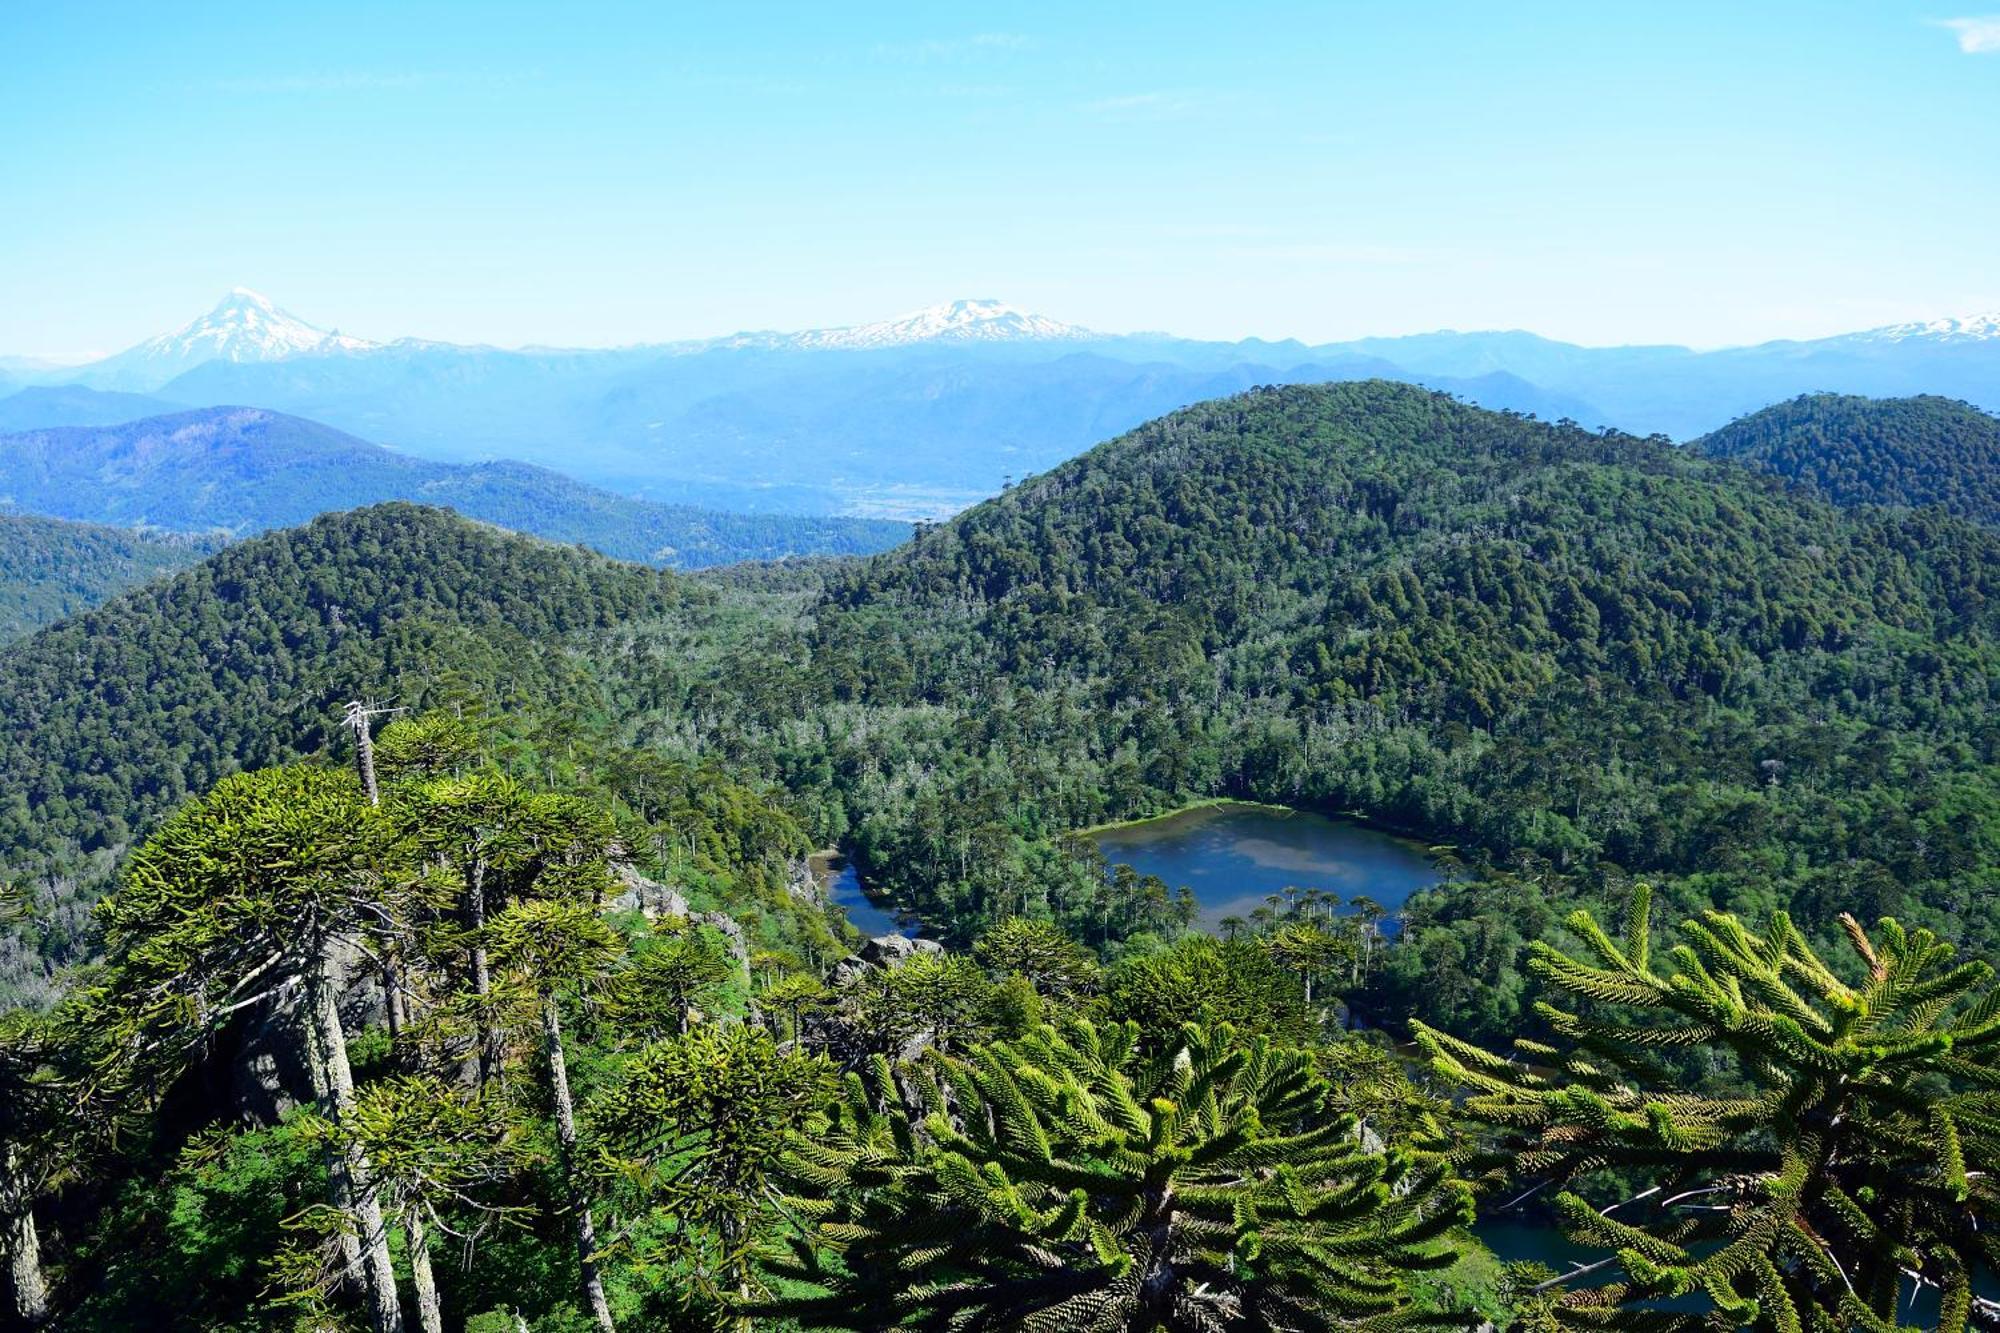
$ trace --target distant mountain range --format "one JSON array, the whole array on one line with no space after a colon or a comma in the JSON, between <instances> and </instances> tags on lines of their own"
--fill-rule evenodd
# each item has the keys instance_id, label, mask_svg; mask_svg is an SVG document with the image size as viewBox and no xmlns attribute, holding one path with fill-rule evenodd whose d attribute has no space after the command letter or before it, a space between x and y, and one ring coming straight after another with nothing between
<instances>
[{"instance_id":1,"label":"distant mountain range","mask_svg":"<svg viewBox=\"0 0 2000 1333\"><path fill-rule=\"evenodd\" d=\"M110 425L183 410L187 405L154 396L92 389L80 385L64 384L28 387L0 399L0 433L57 427Z\"/></svg>"},{"instance_id":2,"label":"distant mountain range","mask_svg":"<svg viewBox=\"0 0 2000 1333\"><path fill-rule=\"evenodd\" d=\"M1317 345L1097 333L994 301L959 301L877 323L794 333L759 332L622 349L504 349L404 339L377 343L314 326L241 289L190 325L93 365L57 371L10 362L15 381L141 393L192 406L237 402L311 418L425 457L457 461L519 457L634 496L735 509L937 517L1166 411L1258 385L1382 378L1422 384L1489 407L1688 439L1772 403L1814 391L1895 396L1931 393L2000 408L2000 315L1891 326L1832 338L1703 351L1672 345L1589 348L1519 332L1445 332ZM18 395L0 401L0 425L105 424L33 417Z\"/></svg>"},{"instance_id":3,"label":"distant mountain range","mask_svg":"<svg viewBox=\"0 0 2000 1333\"><path fill-rule=\"evenodd\" d=\"M543 468L512 462L446 464L394 452L317 423L257 408L203 408L112 425L70 426L0 435L0 509L120 526L238 536L303 523L322 513L392 500L413 500L454 509L468 517L564 543L581 544L620 559L682 568L797 555L866 553L885 549L909 535L905 524L850 518L728 514L613 495Z\"/></svg>"}]
</instances>

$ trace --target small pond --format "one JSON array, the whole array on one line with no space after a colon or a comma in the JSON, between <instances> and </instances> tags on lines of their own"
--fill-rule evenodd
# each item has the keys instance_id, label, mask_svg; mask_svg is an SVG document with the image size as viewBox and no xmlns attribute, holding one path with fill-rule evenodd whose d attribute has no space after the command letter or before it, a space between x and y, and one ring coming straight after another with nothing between
<instances>
[{"instance_id":1,"label":"small pond","mask_svg":"<svg viewBox=\"0 0 2000 1333\"><path fill-rule=\"evenodd\" d=\"M1237 802L1194 807L1158 819L1101 829L1090 834L1108 860L1160 878L1172 888L1190 887L1199 903L1199 924L1211 930L1227 916L1244 917L1284 889L1319 889L1338 894L1343 902L1364 894L1392 913L1414 892L1438 883L1437 871L1419 844L1348 819Z\"/></svg>"}]
</instances>

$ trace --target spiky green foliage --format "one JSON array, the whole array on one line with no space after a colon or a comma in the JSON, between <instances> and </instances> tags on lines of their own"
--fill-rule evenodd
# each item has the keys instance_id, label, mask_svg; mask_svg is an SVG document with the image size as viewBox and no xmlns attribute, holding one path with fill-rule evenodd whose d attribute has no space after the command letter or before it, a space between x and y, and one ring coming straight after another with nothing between
<instances>
[{"instance_id":1,"label":"spiky green foliage","mask_svg":"<svg viewBox=\"0 0 2000 1333\"><path fill-rule=\"evenodd\" d=\"M687 1031L696 1011L715 1007L724 996L727 985L737 974L737 967L717 938L687 923L679 922L657 928L645 947L636 954L631 966L616 980L607 1009L624 1034L641 1042Z\"/></svg>"},{"instance_id":2,"label":"spiky green foliage","mask_svg":"<svg viewBox=\"0 0 2000 1333\"><path fill-rule=\"evenodd\" d=\"M488 934L498 966L509 975L509 999L523 999L538 1006L546 995L603 987L625 954L624 939L587 903L557 898L524 900L511 906L491 923Z\"/></svg>"},{"instance_id":3,"label":"spiky green foliage","mask_svg":"<svg viewBox=\"0 0 2000 1333\"><path fill-rule=\"evenodd\" d=\"M392 806L419 851L455 869L467 881L467 892L478 891L486 908L493 911L518 898L569 892L600 893L605 885L603 864L613 836L608 815L585 799L563 793L530 791L504 774L488 771L457 777L436 777L397 794Z\"/></svg>"},{"instance_id":4,"label":"spiky green foliage","mask_svg":"<svg viewBox=\"0 0 2000 1333\"><path fill-rule=\"evenodd\" d=\"M1409 1305L1403 1272L1449 1265L1454 1256L1440 1239L1469 1215L1468 1195L1437 1159L1366 1151L1352 1118L1325 1112L1325 1090L1308 1053L1238 1036L1233 1027L1188 1025L1161 1058L1142 1057L1136 1025L1073 1020L955 1058L934 1055L896 1075L885 1060L851 1080L826 1129L798 1138L794 1156L800 1187L789 1209L811 1224L776 1271L819 1292L774 1306L809 1322L846 1328L1300 1330L1469 1322L1461 1316L1418 1315Z\"/></svg>"},{"instance_id":5,"label":"spiky green foliage","mask_svg":"<svg viewBox=\"0 0 2000 1333\"><path fill-rule=\"evenodd\" d=\"M2000 998L1985 963L1956 963L1952 947L1885 917L1872 937L1850 917L1842 919L1854 955L1845 974L1821 958L1782 913L1760 935L1724 912L1685 922L1666 971L1656 969L1649 948L1649 890L1636 890L1622 941L1581 911L1569 920L1588 956L1537 945L1532 967L1583 1011L1542 1004L1541 1013L1567 1047L1521 1041L1522 1060L1506 1060L1426 1027L1418 1032L1440 1071L1471 1090L1465 1109L1492 1129L1499 1152L1488 1164L1520 1185L1553 1184L1556 1211L1574 1240L1610 1252L1587 1286L1568 1292L1551 1308L1568 1327L1691 1328L1707 1320L1786 1332L1894 1328L1911 1280L1939 1289L1943 1330L1994 1325L2000 1309L1974 1299L1975 1273L1996 1270L2000 1247L1980 1222L2000 1200L1990 1173L2000 1162ZM1706 1047L1740 1071L1741 1085L1719 1093L1688 1088L1655 1053ZM1657 1307L1667 1297L1704 1308L1683 1314ZM1626 1202L1595 1208L1615 1182Z\"/></svg>"},{"instance_id":6,"label":"spiky green foliage","mask_svg":"<svg viewBox=\"0 0 2000 1333\"><path fill-rule=\"evenodd\" d=\"M606 1149L605 1161L640 1201L678 1220L677 1228L635 1237L632 1249L647 1266L669 1260L705 1301L733 1299L746 1292L752 1277L752 1242L757 1224L775 1216L773 1179L789 1147L789 1135L831 1094L834 1074L825 1058L780 1046L769 1033L741 1024L705 1025L657 1043L635 1057L619 1082L594 1105L591 1121Z\"/></svg>"},{"instance_id":7,"label":"spiky green foliage","mask_svg":"<svg viewBox=\"0 0 2000 1333\"><path fill-rule=\"evenodd\" d=\"M483 1099L434 1075L395 1076L363 1085L357 1092L355 1107L344 1124L337 1125L320 1114L304 1113L299 1122L309 1141L338 1137L354 1140L368 1156L387 1202L400 1211L415 1210L447 1234L457 1234L468 1219L475 1225L509 1211L487 1194L528 1166L534 1156L527 1142L527 1126L518 1110L492 1099Z\"/></svg>"},{"instance_id":8,"label":"spiky green foliage","mask_svg":"<svg viewBox=\"0 0 2000 1333\"><path fill-rule=\"evenodd\" d=\"M513 1108L427 1074L393 1077L362 1085L343 1120L307 1111L294 1122L305 1140L338 1151L350 1148L366 1156L384 1208L401 1228L424 1327L431 1327L438 1316L439 1299L432 1271L431 1236L444 1235L469 1263L476 1243L494 1222L530 1210L507 1202L500 1189L524 1171L533 1160L524 1118ZM320 1317L330 1316L337 1282L325 1263L326 1247L301 1243L282 1256L277 1266L278 1285L292 1292L294 1301ZM336 1234L347 1222L338 1210L321 1207L288 1220L287 1227L308 1237Z\"/></svg>"},{"instance_id":9,"label":"spiky green foliage","mask_svg":"<svg viewBox=\"0 0 2000 1333\"><path fill-rule=\"evenodd\" d=\"M193 1044L233 1013L290 988L320 957L332 939L359 943L388 924L381 907L385 843L381 821L349 773L321 768L293 766L233 775L168 819L132 860L123 888L100 906L107 951L116 968L109 982L128 1051L138 1054Z\"/></svg>"},{"instance_id":10,"label":"spiky green foliage","mask_svg":"<svg viewBox=\"0 0 2000 1333\"><path fill-rule=\"evenodd\" d=\"M437 777L461 772L477 761L480 749L479 727L456 712L436 711L392 722L374 739L376 763L384 778Z\"/></svg>"},{"instance_id":11,"label":"spiky green foliage","mask_svg":"<svg viewBox=\"0 0 2000 1333\"><path fill-rule=\"evenodd\" d=\"M800 1040L806 1016L827 1004L833 994L819 978L803 972L792 972L776 977L757 995L757 1003L762 1010L784 1015L787 1020L787 1029L794 1041Z\"/></svg>"},{"instance_id":12,"label":"spiky green foliage","mask_svg":"<svg viewBox=\"0 0 2000 1333\"><path fill-rule=\"evenodd\" d=\"M924 1044L940 1050L953 1050L992 1034L996 985L974 961L961 955L918 954L882 975L862 1003L862 1020L872 1050L894 1051Z\"/></svg>"},{"instance_id":13,"label":"spiky green foliage","mask_svg":"<svg viewBox=\"0 0 2000 1333\"><path fill-rule=\"evenodd\" d=\"M564 793L530 791L501 772L481 771L458 777L435 777L393 790L388 809L411 849L422 857L408 914L421 924L419 949L444 977L461 967L470 975L470 993L436 1009L438 1020L470 1020L482 1083L498 1065L498 1007L505 998L492 992L488 954L494 943L490 916L510 904L528 900L600 900L609 883L606 863L615 839L608 814L590 802ZM567 937L558 932L521 940L530 949ZM549 918L528 917L519 925L550 924Z\"/></svg>"},{"instance_id":14,"label":"spiky green foliage","mask_svg":"<svg viewBox=\"0 0 2000 1333\"><path fill-rule=\"evenodd\" d=\"M1067 997L1092 992L1099 982L1100 969L1088 951L1051 922L1012 917L1001 920L981 937L975 949L976 959L997 976L1017 975L1026 978L1040 996Z\"/></svg>"},{"instance_id":15,"label":"spiky green foliage","mask_svg":"<svg viewBox=\"0 0 2000 1333\"><path fill-rule=\"evenodd\" d=\"M1366 1126L1388 1140L1410 1140L1435 1143L1443 1138L1451 1111L1450 1103L1415 1086L1411 1078L1412 1066L1394 1051L1378 1031L1332 1037L1313 1048L1318 1069L1329 1085L1328 1105L1336 1110L1353 1114Z\"/></svg>"},{"instance_id":16,"label":"spiky green foliage","mask_svg":"<svg viewBox=\"0 0 2000 1333\"><path fill-rule=\"evenodd\" d=\"M1188 935L1164 950L1121 963L1110 971L1105 989L1109 1012L1116 1019L1137 1022L1148 1043L1176 1034L1181 1022L1191 1017L1205 1024L1229 1023L1241 1033L1263 1035L1281 1044L1306 1045L1316 1030L1299 979L1280 965L1260 941L1248 939L1221 940L1202 935Z\"/></svg>"},{"instance_id":17,"label":"spiky green foliage","mask_svg":"<svg viewBox=\"0 0 2000 1333\"><path fill-rule=\"evenodd\" d=\"M1318 924L1308 920L1286 923L1267 939L1266 947L1279 965L1300 979L1307 1003L1311 1004L1316 981L1352 952L1352 946Z\"/></svg>"}]
</instances>

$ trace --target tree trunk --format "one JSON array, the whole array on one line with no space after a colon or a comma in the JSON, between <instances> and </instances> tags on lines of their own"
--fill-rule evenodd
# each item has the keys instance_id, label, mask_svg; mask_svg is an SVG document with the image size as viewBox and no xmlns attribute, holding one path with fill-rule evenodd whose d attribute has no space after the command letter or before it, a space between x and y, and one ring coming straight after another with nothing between
<instances>
[{"instance_id":1,"label":"tree trunk","mask_svg":"<svg viewBox=\"0 0 2000 1333\"><path fill-rule=\"evenodd\" d=\"M0 1221L0 1245L7 1254L14 1323L23 1329L36 1329L46 1324L50 1316L47 1288L41 1266L39 1237L32 1209L32 1200L19 1178L17 1148L10 1145L4 1154L4 1179L0 1179L0 1202L7 1209Z\"/></svg>"},{"instance_id":2,"label":"tree trunk","mask_svg":"<svg viewBox=\"0 0 2000 1333\"><path fill-rule=\"evenodd\" d=\"M364 1304L374 1333L403 1333L404 1325L389 1248L388 1235L370 1165L358 1146L348 1142L340 1149L340 1164L346 1177L349 1210L359 1251ZM306 973L304 998L307 1012L309 1060L320 1067L314 1078L315 1087L326 1089L322 1111L339 1127L353 1114L354 1086L338 1009L330 947L323 947Z\"/></svg>"},{"instance_id":3,"label":"tree trunk","mask_svg":"<svg viewBox=\"0 0 2000 1333\"><path fill-rule=\"evenodd\" d=\"M486 903L484 889L484 865L476 861L467 877L467 915L472 934L470 963L476 1002L477 1049L475 1062L478 1088L484 1090L494 1070L497 1041L489 1008L491 985L490 965L484 934L486 922Z\"/></svg>"},{"instance_id":4,"label":"tree trunk","mask_svg":"<svg viewBox=\"0 0 2000 1333\"><path fill-rule=\"evenodd\" d=\"M357 749L356 754L358 770L370 805L380 805L374 760L370 716L367 706L358 700L347 705L345 722L355 731Z\"/></svg>"},{"instance_id":5,"label":"tree trunk","mask_svg":"<svg viewBox=\"0 0 2000 1333\"><path fill-rule=\"evenodd\" d=\"M307 1066L315 1102L323 1113L331 1113L333 1102L326 1060L321 1052L317 1027L309 1012L303 1016L306 1026ZM363 1269L359 1237L351 1227L343 1227L338 1239L342 1263L337 1285L345 1295L358 1301L363 1297L362 1278ZM352 1200L343 1157L330 1142L325 1149L325 1160L331 1201L334 1207L349 1217L353 1216Z\"/></svg>"},{"instance_id":6,"label":"tree trunk","mask_svg":"<svg viewBox=\"0 0 2000 1333\"><path fill-rule=\"evenodd\" d=\"M441 1310L428 1250L421 1205L413 1204L406 1210L404 1222L409 1251L421 1333L443 1333Z\"/></svg>"},{"instance_id":7,"label":"tree trunk","mask_svg":"<svg viewBox=\"0 0 2000 1333\"><path fill-rule=\"evenodd\" d=\"M556 1112L562 1179L572 1213L583 1291L598 1326L608 1332L614 1328L594 1256L597 1245L588 1199L584 1198L575 1180L576 1132L574 1110L566 1069L559 1007L553 993L542 996L543 1027L552 1098Z\"/></svg>"},{"instance_id":8,"label":"tree trunk","mask_svg":"<svg viewBox=\"0 0 2000 1333\"><path fill-rule=\"evenodd\" d=\"M383 948L382 982L384 989L385 1013L390 1039L391 1054L400 1058L404 1053L404 1031L407 1021L406 999L402 984L402 967L393 943L386 943Z\"/></svg>"}]
</instances>

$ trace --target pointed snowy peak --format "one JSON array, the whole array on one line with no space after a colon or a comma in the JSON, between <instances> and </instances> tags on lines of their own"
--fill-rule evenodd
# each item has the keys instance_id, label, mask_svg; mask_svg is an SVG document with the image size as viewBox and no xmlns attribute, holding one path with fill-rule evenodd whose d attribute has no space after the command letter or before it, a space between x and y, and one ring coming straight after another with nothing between
<instances>
[{"instance_id":1,"label":"pointed snowy peak","mask_svg":"<svg viewBox=\"0 0 2000 1333\"><path fill-rule=\"evenodd\" d=\"M194 367L216 360L239 363L272 361L309 353L357 352L375 348L375 343L316 327L276 306L268 297L246 287L233 288L210 311L176 330L151 339L117 355L84 368L76 377L82 382L100 387L152 391Z\"/></svg>"},{"instance_id":2,"label":"pointed snowy peak","mask_svg":"<svg viewBox=\"0 0 2000 1333\"><path fill-rule=\"evenodd\" d=\"M1906 323L1870 330L1854 336L1868 341L1897 342L1919 339L1942 342L1973 342L2000 339L2000 311Z\"/></svg>"},{"instance_id":3,"label":"pointed snowy peak","mask_svg":"<svg viewBox=\"0 0 2000 1333\"><path fill-rule=\"evenodd\" d=\"M191 363L214 359L242 362L272 360L311 351L359 350L374 346L367 341L318 328L277 307L269 298L248 288L234 288L211 311L178 330L148 341L136 349L157 357L185 360Z\"/></svg>"}]
</instances>

